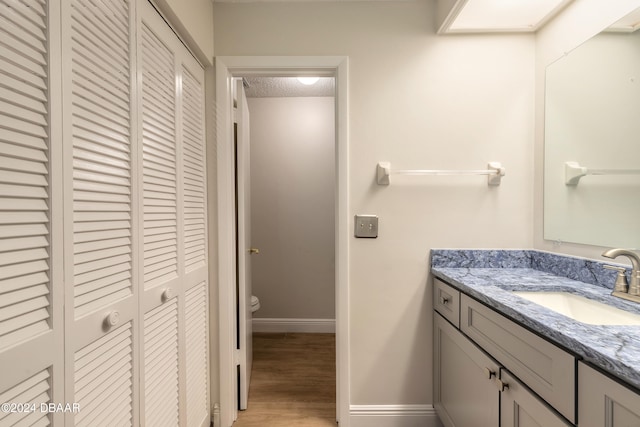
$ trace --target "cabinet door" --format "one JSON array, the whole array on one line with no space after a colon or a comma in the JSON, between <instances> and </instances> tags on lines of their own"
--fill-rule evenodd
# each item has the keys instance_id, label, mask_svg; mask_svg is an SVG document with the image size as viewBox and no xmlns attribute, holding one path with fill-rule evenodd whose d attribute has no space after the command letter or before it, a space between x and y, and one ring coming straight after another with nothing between
<instances>
[{"instance_id":1,"label":"cabinet door","mask_svg":"<svg viewBox=\"0 0 640 427\"><path fill-rule=\"evenodd\" d=\"M578 372L580 385L578 397L578 414L581 427L624 427L640 425L640 395L603 375L583 363L579 363Z\"/></svg>"},{"instance_id":2,"label":"cabinet door","mask_svg":"<svg viewBox=\"0 0 640 427\"><path fill-rule=\"evenodd\" d=\"M498 426L498 414L499 393L490 379L497 374L499 368L497 364L437 313L434 314L434 405L441 420L446 427L456 426L461 427L477 425L485 427Z\"/></svg>"},{"instance_id":3,"label":"cabinet door","mask_svg":"<svg viewBox=\"0 0 640 427\"><path fill-rule=\"evenodd\" d=\"M501 369L501 382L505 388L501 395L501 427L566 427L571 425L549 407L528 389L506 371L507 370Z\"/></svg>"}]
</instances>

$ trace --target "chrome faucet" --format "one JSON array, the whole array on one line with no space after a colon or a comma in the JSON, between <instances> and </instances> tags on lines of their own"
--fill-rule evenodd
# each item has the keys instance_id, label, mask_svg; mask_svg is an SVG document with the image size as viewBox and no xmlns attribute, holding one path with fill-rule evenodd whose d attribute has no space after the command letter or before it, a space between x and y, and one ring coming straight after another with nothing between
<instances>
[{"instance_id":1,"label":"chrome faucet","mask_svg":"<svg viewBox=\"0 0 640 427\"><path fill-rule=\"evenodd\" d=\"M640 255L636 252L625 249L611 249L604 252L602 256L613 259L617 258L619 256L624 256L628 257L632 264L631 278L628 291L628 296L634 297L636 298L626 298L640 301ZM625 297L623 292L614 292L615 295Z\"/></svg>"}]
</instances>

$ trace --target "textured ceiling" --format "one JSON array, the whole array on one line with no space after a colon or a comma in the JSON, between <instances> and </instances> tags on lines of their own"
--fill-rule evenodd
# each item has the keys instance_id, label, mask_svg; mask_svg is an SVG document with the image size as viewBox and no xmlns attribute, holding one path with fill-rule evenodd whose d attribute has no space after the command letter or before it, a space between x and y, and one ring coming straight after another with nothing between
<instances>
[{"instance_id":1,"label":"textured ceiling","mask_svg":"<svg viewBox=\"0 0 640 427\"><path fill-rule=\"evenodd\" d=\"M294 77L246 77L245 80L249 85L248 89L245 85L245 90L247 98L282 97L327 97L334 96L334 78L330 77L321 77L319 81L312 85L305 85L301 83Z\"/></svg>"}]
</instances>

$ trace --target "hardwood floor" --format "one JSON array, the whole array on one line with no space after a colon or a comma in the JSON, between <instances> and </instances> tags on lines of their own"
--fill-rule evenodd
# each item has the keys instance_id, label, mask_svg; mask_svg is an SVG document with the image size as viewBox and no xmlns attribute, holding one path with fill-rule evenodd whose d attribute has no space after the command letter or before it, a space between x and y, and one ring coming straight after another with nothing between
<instances>
[{"instance_id":1,"label":"hardwood floor","mask_svg":"<svg viewBox=\"0 0 640 427\"><path fill-rule=\"evenodd\" d=\"M249 393L248 410L240 412L234 427L336 427L336 389L335 334L277 333L254 333L253 338L253 368Z\"/></svg>"}]
</instances>

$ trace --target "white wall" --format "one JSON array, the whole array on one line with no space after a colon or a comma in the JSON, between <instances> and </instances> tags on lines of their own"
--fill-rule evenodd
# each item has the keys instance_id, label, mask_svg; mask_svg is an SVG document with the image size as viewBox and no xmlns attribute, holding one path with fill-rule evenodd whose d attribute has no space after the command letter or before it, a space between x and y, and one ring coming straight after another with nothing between
<instances>
[{"instance_id":1,"label":"white wall","mask_svg":"<svg viewBox=\"0 0 640 427\"><path fill-rule=\"evenodd\" d=\"M212 0L152 0L167 18L173 27L186 42L191 50L205 66L213 64L214 48L214 31L212 22L213 18L213 4Z\"/></svg>"},{"instance_id":2,"label":"white wall","mask_svg":"<svg viewBox=\"0 0 640 427\"><path fill-rule=\"evenodd\" d=\"M534 219L534 248L599 259L604 247L566 243L558 245L543 238L543 184L544 162L544 127L545 71L547 66L556 60L566 52L568 52L640 6L640 0L619 0L615 2L604 2L600 0L575 0L559 16L548 24L537 33L536 48L536 91L535 112L536 116L535 145L534 156L535 160Z\"/></svg>"},{"instance_id":3,"label":"white wall","mask_svg":"<svg viewBox=\"0 0 640 427\"><path fill-rule=\"evenodd\" d=\"M260 298L261 310L255 313L255 318L306 319L335 319L335 244L334 240L335 134L335 110L333 97L289 97L285 98L250 98L248 102L250 111L251 157L251 214L252 245L260 249L260 254L252 258L252 275L253 293Z\"/></svg>"},{"instance_id":4,"label":"white wall","mask_svg":"<svg viewBox=\"0 0 640 427\"><path fill-rule=\"evenodd\" d=\"M431 404L431 346L432 324L431 282L427 271L430 247L532 247L532 212L535 40L534 35L511 35L435 36L435 2L427 1L395 2L243 3L218 3L214 4L215 55L349 55L350 213L378 214L381 222L378 239L352 239L350 245L350 300L351 404ZM391 187L380 187L375 182L375 167L378 161L390 161L395 168L483 168L491 161L502 161L508 170L501 187L489 188L484 177L392 177Z\"/></svg>"}]
</instances>

